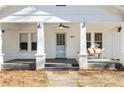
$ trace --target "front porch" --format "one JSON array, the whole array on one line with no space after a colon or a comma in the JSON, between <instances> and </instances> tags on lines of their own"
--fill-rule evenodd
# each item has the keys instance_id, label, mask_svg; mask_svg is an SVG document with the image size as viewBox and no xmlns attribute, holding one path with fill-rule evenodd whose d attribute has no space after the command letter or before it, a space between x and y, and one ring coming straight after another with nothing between
<instances>
[{"instance_id":1,"label":"front porch","mask_svg":"<svg viewBox=\"0 0 124 93\"><path fill-rule=\"evenodd\" d=\"M97 48L105 50L103 52L102 59L108 59L106 61L102 60L102 63L107 62L111 63L113 60L110 59L119 59L122 64L124 64L124 34L123 11L118 8L114 6L71 6L73 5L65 6L39 6L30 6L26 5L28 6L5 6L9 8L1 9L0 11L2 11L6 13L0 16L0 71L1 69L1 64L4 65L6 61L16 60L19 59L23 60L24 59L36 59L36 68L37 70L44 69L45 65L47 64L46 59L64 58L71 59L78 59L79 68L82 69L88 69L89 60L88 57L89 55L87 51L91 46L98 45ZM94 46L93 48L93 52L94 52L95 48ZM99 51L95 51L95 53L97 52ZM7 10L10 9L11 11Z\"/></svg>"},{"instance_id":2,"label":"front porch","mask_svg":"<svg viewBox=\"0 0 124 93\"><path fill-rule=\"evenodd\" d=\"M43 23L39 22L41 23L4 23L2 27L4 28L5 32L1 32L1 37L3 40L1 44L2 48L1 53L3 51L4 56L0 55L2 56L4 60L3 67L11 69L11 68L22 69L42 69L46 68L52 69L50 68L75 69L79 69L100 68L107 68L111 67L114 68L114 65L119 62L116 60L115 62L115 59L120 59L120 51L122 47L117 45L122 45L118 42L122 39L119 37L122 32L123 31L118 31L119 26L120 27L120 23L108 22L104 23L100 22L96 22L92 23L91 22L85 23L62 23L65 26L67 26L67 28L59 28L60 24L60 23ZM95 45L95 43L100 46L99 49L104 48L105 50L102 54L102 58L100 59L93 58L89 59L87 50L93 45Z\"/></svg>"}]
</instances>

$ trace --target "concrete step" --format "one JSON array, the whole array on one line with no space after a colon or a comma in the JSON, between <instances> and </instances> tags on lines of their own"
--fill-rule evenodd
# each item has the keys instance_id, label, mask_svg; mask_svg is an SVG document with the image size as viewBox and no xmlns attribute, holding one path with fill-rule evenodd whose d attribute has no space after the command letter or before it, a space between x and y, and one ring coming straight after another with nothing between
<instances>
[{"instance_id":1,"label":"concrete step","mask_svg":"<svg viewBox=\"0 0 124 93\"><path fill-rule=\"evenodd\" d=\"M73 67L69 68L65 67L67 68L62 67L62 68L50 67L45 67L45 70L50 71L78 71L80 69L77 67Z\"/></svg>"},{"instance_id":2,"label":"concrete step","mask_svg":"<svg viewBox=\"0 0 124 93\"><path fill-rule=\"evenodd\" d=\"M45 67L71 67L72 65L71 64L59 63L45 63Z\"/></svg>"},{"instance_id":3,"label":"concrete step","mask_svg":"<svg viewBox=\"0 0 124 93\"><path fill-rule=\"evenodd\" d=\"M46 63L45 65L45 69L50 71L53 70L61 71L62 69L62 71L64 70L68 71L67 70L71 71L69 70L74 71L78 71L79 69L79 68L78 64L71 64L67 63L69 64L65 63Z\"/></svg>"},{"instance_id":4,"label":"concrete step","mask_svg":"<svg viewBox=\"0 0 124 93\"><path fill-rule=\"evenodd\" d=\"M88 63L88 68L91 69L101 68L106 69L115 69L115 64L107 63Z\"/></svg>"},{"instance_id":5,"label":"concrete step","mask_svg":"<svg viewBox=\"0 0 124 93\"><path fill-rule=\"evenodd\" d=\"M36 64L34 63L29 63L31 64L27 63L5 63L3 64L2 65L2 69L9 70L9 69L12 70L35 70L36 68Z\"/></svg>"},{"instance_id":6,"label":"concrete step","mask_svg":"<svg viewBox=\"0 0 124 93\"><path fill-rule=\"evenodd\" d=\"M78 67L78 63L76 66L76 64L72 64L62 63L45 63L45 67L48 68L69 68Z\"/></svg>"},{"instance_id":7,"label":"concrete step","mask_svg":"<svg viewBox=\"0 0 124 93\"><path fill-rule=\"evenodd\" d=\"M69 64L66 63L46 63L45 65L45 69L50 71L53 70L62 71L60 70L64 71L62 70L67 70L71 71L69 70L75 71L79 70L79 67L77 63L77 65L73 64L75 65L71 64L67 63Z\"/></svg>"},{"instance_id":8,"label":"concrete step","mask_svg":"<svg viewBox=\"0 0 124 93\"><path fill-rule=\"evenodd\" d=\"M24 70L29 69L30 69L30 65L28 64L15 63L6 63L2 64L2 69L9 70L21 70L19 69L23 70L26 69Z\"/></svg>"}]
</instances>

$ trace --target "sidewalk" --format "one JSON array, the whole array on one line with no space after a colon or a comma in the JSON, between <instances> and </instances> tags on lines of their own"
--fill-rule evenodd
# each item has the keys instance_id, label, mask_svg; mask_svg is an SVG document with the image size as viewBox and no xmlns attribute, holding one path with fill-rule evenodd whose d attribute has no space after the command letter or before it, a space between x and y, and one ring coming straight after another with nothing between
<instances>
[{"instance_id":1,"label":"sidewalk","mask_svg":"<svg viewBox=\"0 0 124 93\"><path fill-rule=\"evenodd\" d=\"M48 81L48 87L77 87L78 83L77 85L77 79L78 81L77 76L78 78L77 71L46 71L48 78L49 83Z\"/></svg>"}]
</instances>

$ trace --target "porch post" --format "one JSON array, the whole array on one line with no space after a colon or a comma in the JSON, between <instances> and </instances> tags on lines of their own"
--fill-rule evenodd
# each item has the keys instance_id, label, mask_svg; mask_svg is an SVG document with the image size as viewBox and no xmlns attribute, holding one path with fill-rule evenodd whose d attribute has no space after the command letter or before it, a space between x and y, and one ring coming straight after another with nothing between
<instances>
[{"instance_id":1,"label":"porch post","mask_svg":"<svg viewBox=\"0 0 124 93\"><path fill-rule=\"evenodd\" d=\"M121 44L120 57L120 61L124 67L124 21L121 26L122 27L121 30Z\"/></svg>"},{"instance_id":2,"label":"porch post","mask_svg":"<svg viewBox=\"0 0 124 93\"><path fill-rule=\"evenodd\" d=\"M44 27L43 23L39 22L37 25L37 47L36 60L36 69L39 70L44 68L45 64L45 58L46 54L44 52Z\"/></svg>"},{"instance_id":3,"label":"porch post","mask_svg":"<svg viewBox=\"0 0 124 93\"><path fill-rule=\"evenodd\" d=\"M2 38L2 28L0 23L0 72L2 68L2 64L4 63L3 57L2 46L3 41Z\"/></svg>"},{"instance_id":4,"label":"porch post","mask_svg":"<svg viewBox=\"0 0 124 93\"><path fill-rule=\"evenodd\" d=\"M84 22L82 23L80 23L80 47L79 60L79 68L82 69L87 69L87 55L86 42L86 27Z\"/></svg>"}]
</instances>

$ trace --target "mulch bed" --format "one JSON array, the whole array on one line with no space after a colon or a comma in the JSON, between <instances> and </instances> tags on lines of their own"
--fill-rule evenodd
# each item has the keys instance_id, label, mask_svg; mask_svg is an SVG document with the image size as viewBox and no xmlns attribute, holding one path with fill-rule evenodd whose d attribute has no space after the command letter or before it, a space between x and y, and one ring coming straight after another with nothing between
<instances>
[{"instance_id":1,"label":"mulch bed","mask_svg":"<svg viewBox=\"0 0 124 93\"><path fill-rule=\"evenodd\" d=\"M0 87L5 87L3 86L8 87L43 87L47 86L48 82L48 79L46 74L45 71L41 70L43 71L32 71L26 70L28 71L24 70L19 70L21 71L17 70L18 71L14 70L10 70L12 71L1 71L0 74Z\"/></svg>"}]
</instances>

